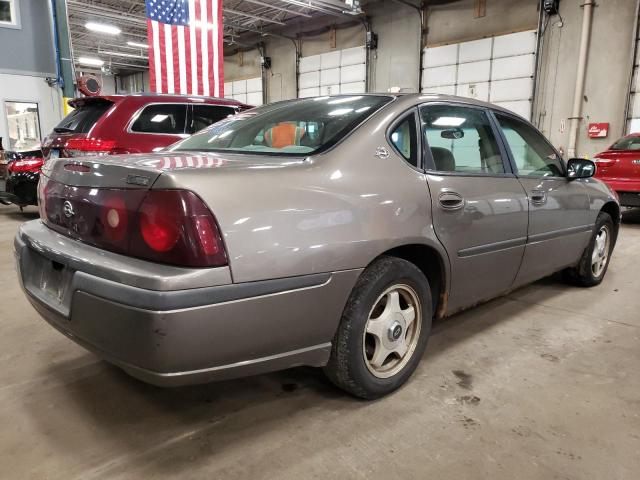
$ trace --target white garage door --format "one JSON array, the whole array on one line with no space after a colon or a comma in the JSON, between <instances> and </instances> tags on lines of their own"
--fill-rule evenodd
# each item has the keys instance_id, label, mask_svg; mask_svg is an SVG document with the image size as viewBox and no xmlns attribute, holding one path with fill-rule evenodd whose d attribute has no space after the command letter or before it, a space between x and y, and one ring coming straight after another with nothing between
<instances>
[{"instance_id":1,"label":"white garage door","mask_svg":"<svg viewBox=\"0 0 640 480\"><path fill-rule=\"evenodd\" d=\"M633 69L633 77L630 96L629 112L629 116L627 125L628 133L635 133L640 132L640 71L639 67L640 63L640 39L637 39L638 43L636 49L636 57Z\"/></svg>"},{"instance_id":2,"label":"white garage door","mask_svg":"<svg viewBox=\"0 0 640 480\"><path fill-rule=\"evenodd\" d=\"M262 79L261 77L257 77L244 80L239 80L225 83L224 86L226 98L233 99L246 104L254 106L259 106L263 104Z\"/></svg>"},{"instance_id":3,"label":"white garage door","mask_svg":"<svg viewBox=\"0 0 640 480\"><path fill-rule=\"evenodd\" d=\"M423 92L463 96L494 103L510 110L530 120L533 92L533 80L535 65L536 31L532 30L442 46L424 48L423 56L423 66L421 85Z\"/></svg>"},{"instance_id":4,"label":"white garage door","mask_svg":"<svg viewBox=\"0 0 640 480\"><path fill-rule=\"evenodd\" d=\"M364 46L338 50L318 55L304 57L300 58L299 75L299 97L302 98L321 95L365 93L366 89L366 51Z\"/></svg>"}]
</instances>

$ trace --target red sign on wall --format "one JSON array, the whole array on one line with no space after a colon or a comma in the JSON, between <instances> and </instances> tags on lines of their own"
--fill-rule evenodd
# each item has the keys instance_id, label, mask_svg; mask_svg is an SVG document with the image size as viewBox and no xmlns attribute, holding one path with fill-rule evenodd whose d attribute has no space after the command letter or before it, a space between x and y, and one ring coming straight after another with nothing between
<instances>
[{"instance_id":1,"label":"red sign on wall","mask_svg":"<svg viewBox=\"0 0 640 480\"><path fill-rule=\"evenodd\" d=\"M589 138L606 138L608 135L609 127L610 123L590 123L588 127L588 134Z\"/></svg>"}]
</instances>

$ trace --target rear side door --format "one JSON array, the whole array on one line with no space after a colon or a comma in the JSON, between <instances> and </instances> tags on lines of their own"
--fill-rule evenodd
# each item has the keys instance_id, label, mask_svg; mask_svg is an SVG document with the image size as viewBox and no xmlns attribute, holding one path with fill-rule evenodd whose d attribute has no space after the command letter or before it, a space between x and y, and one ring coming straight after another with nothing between
<instances>
[{"instance_id":1,"label":"rear side door","mask_svg":"<svg viewBox=\"0 0 640 480\"><path fill-rule=\"evenodd\" d=\"M187 132L187 114L188 104L176 103L152 103L141 108L133 117L126 128L126 132L121 141L123 148L127 148L130 153L144 153L156 151L189 136Z\"/></svg>"},{"instance_id":2,"label":"rear side door","mask_svg":"<svg viewBox=\"0 0 640 480\"><path fill-rule=\"evenodd\" d=\"M432 203L433 224L437 236L447 251L451 266L451 286L447 311L451 312L493 297L509 289L515 280L523 255L527 232L527 197L521 184L511 170L505 150L498 140L495 125L486 109L463 104L430 103L419 107L425 146L426 172Z\"/></svg>"},{"instance_id":3,"label":"rear side door","mask_svg":"<svg viewBox=\"0 0 640 480\"><path fill-rule=\"evenodd\" d=\"M589 200L587 191L582 180L568 180L566 167L561 157L539 131L522 119L510 114L493 112L500 129L514 169L527 194L529 206L529 217L528 238L522 265L515 285L525 284L553 273L565 267L576 263L585 248L593 228L593 223L589 224Z\"/></svg>"}]
</instances>

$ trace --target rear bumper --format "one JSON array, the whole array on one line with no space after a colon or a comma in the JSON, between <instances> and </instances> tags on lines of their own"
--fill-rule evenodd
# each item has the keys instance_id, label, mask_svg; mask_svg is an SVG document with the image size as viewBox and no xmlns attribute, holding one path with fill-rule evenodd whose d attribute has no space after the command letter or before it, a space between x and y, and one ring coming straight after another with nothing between
<instances>
[{"instance_id":1,"label":"rear bumper","mask_svg":"<svg viewBox=\"0 0 640 480\"><path fill-rule=\"evenodd\" d=\"M15 253L21 284L30 302L46 321L74 341L146 382L162 386L176 386L249 375L301 365L322 366L328 359L332 340L348 295L361 271L355 270L240 284L201 285L191 288L185 284L176 289L150 289L153 280L130 276L127 283L110 279L105 270L118 269L116 255L73 242L80 251L95 250L103 259L94 261L93 268L81 268L73 251L68 256L56 250L55 241L70 242L36 221L23 226L15 240ZM66 286L53 293L43 285L43 273L53 261L61 273L61 284ZM148 264L157 277L158 268L167 268L166 276L175 275L175 268ZM180 284L174 277L173 282L163 286Z\"/></svg>"},{"instance_id":2,"label":"rear bumper","mask_svg":"<svg viewBox=\"0 0 640 480\"><path fill-rule=\"evenodd\" d=\"M618 194L620 203L621 206L632 207L640 207L640 191L634 192L620 191L615 192Z\"/></svg>"},{"instance_id":3,"label":"rear bumper","mask_svg":"<svg viewBox=\"0 0 640 480\"><path fill-rule=\"evenodd\" d=\"M18 172L9 176L6 181L6 192L0 192L0 197L15 204L23 206L30 205L37 205L37 187L39 176L39 172Z\"/></svg>"}]
</instances>

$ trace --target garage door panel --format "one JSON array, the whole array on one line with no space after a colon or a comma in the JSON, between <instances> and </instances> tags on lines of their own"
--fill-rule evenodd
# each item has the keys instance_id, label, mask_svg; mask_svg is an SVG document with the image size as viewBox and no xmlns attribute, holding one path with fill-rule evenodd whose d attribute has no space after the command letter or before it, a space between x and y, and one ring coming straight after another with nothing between
<instances>
[{"instance_id":1,"label":"garage door panel","mask_svg":"<svg viewBox=\"0 0 640 480\"><path fill-rule=\"evenodd\" d=\"M457 69L456 65L430 68L424 69L423 80L423 87L432 87L446 85L453 85L456 83Z\"/></svg>"},{"instance_id":2,"label":"garage door panel","mask_svg":"<svg viewBox=\"0 0 640 480\"><path fill-rule=\"evenodd\" d=\"M320 73L320 84L321 86L325 85L340 84L340 68L334 68L327 70L322 70Z\"/></svg>"},{"instance_id":3,"label":"garage door panel","mask_svg":"<svg viewBox=\"0 0 640 480\"><path fill-rule=\"evenodd\" d=\"M456 86L456 95L468 98L476 99L482 101L489 101L489 82L484 82L482 83L460 84Z\"/></svg>"},{"instance_id":4,"label":"garage door panel","mask_svg":"<svg viewBox=\"0 0 640 480\"><path fill-rule=\"evenodd\" d=\"M233 82L225 82L224 85L224 91L225 95L229 95L233 94Z\"/></svg>"},{"instance_id":5,"label":"garage door panel","mask_svg":"<svg viewBox=\"0 0 640 480\"><path fill-rule=\"evenodd\" d=\"M530 100L533 89L533 78L521 78L519 79L499 80L491 83L490 99L494 102L501 101Z\"/></svg>"},{"instance_id":6,"label":"garage door panel","mask_svg":"<svg viewBox=\"0 0 640 480\"><path fill-rule=\"evenodd\" d=\"M239 80L233 82L232 91L234 95L238 94L242 94L246 93L246 80Z\"/></svg>"},{"instance_id":7,"label":"garage door panel","mask_svg":"<svg viewBox=\"0 0 640 480\"><path fill-rule=\"evenodd\" d=\"M629 123L629 133L636 133L640 132L640 118L632 118Z\"/></svg>"},{"instance_id":8,"label":"garage door panel","mask_svg":"<svg viewBox=\"0 0 640 480\"><path fill-rule=\"evenodd\" d=\"M459 43L459 63L464 63L485 60L490 60L491 56L493 38L488 38L484 39L467 42Z\"/></svg>"},{"instance_id":9,"label":"garage door panel","mask_svg":"<svg viewBox=\"0 0 640 480\"><path fill-rule=\"evenodd\" d=\"M320 71L314 71L312 72L304 73L299 75L299 85L300 89L304 89L308 88L319 87L320 85Z\"/></svg>"},{"instance_id":10,"label":"garage door panel","mask_svg":"<svg viewBox=\"0 0 640 480\"><path fill-rule=\"evenodd\" d=\"M340 70L340 84L351 83L359 81L365 81L366 77L366 69L364 64L359 64L357 65L353 65L342 67Z\"/></svg>"},{"instance_id":11,"label":"garage door panel","mask_svg":"<svg viewBox=\"0 0 640 480\"><path fill-rule=\"evenodd\" d=\"M323 70L327 69L331 69L340 67L341 55L341 51L337 50L339 51L335 51L321 54L320 67Z\"/></svg>"},{"instance_id":12,"label":"garage door panel","mask_svg":"<svg viewBox=\"0 0 640 480\"><path fill-rule=\"evenodd\" d=\"M536 49L537 36L535 31L528 31L498 36L494 38L493 53L493 58L498 58L535 53Z\"/></svg>"},{"instance_id":13,"label":"garage door panel","mask_svg":"<svg viewBox=\"0 0 640 480\"><path fill-rule=\"evenodd\" d=\"M262 78L260 77L255 77L257 78L247 79L246 82L246 89L247 93L262 92Z\"/></svg>"},{"instance_id":14,"label":"garage door panel","mask_svg":"<svg viewBox=\"0 0 640 480\"><path fill-rule=\"evenodd\" d=\"M263 104L262 92L251 92L246 95L246 103L253 106L259 106Z\"/></svg>"},{"instance_id":15,"label":"garage door panel","mask_svg":"<svg viewBox=\"0 0 640 480\"><path fill-rule=\"evenodd\" d=\"M459 65L458 70L457 83L464 83L488 82L491 75L491 62L487 59L486 61L474 62L462 64Z\"/></svg>"},{"instance_id":16,"label":"garage door panel","mask_svg":"<svg viewBox=\"0 0 640 480\"><path fill-rule=\"evenodd\" d=\"M634 118L640 118L640 94L636 93L635 93L631 95L631 101L630 108L631 116Z\"/></svg>"},{"instance_id":17,"label":"garage door panel","mask_svg":"<svg viewBox=\"0 0 640 480\"><path fill-rule=\"evenodd\" d=\"M338 84L334 84L330 85L320 86L319 94L322 96L331 95L335 95L341 93L340 90L340 85Z\"/></svg>"},{"instance_id":18,"label":"garage door panel","mask_svg":"<svg viewBox=\"0 0 640 480\"><path fill-rule=\"evenodd\" d=\"M340 94L350 94L365 93L366 87L365 81L358 82L344 83L340 85Z\"/></svg>"},{"instance_id":19,"label":"garage door panel","mask_svg":"<svg viewBox=\"0 0 640 480\"><path fill-rule=\"evenodd\" d=\"M448 45L430 48L425 48L423 54L423 63L424 67L434 67L454 65L458 62L458 44L454 44L452 45Z\"/></svg>"},{"instance_id":20,"label":"garage door panel","mask_svg":"<svg viewBox=\"0 0 640 480\"><path fill-rule=\"evenodd\" d=\"M248 103L247 100L247 94L243 93L244 94L235 94L233 95L233 99L242 103Z\"/></svg>"},{"instance_id":21,"label":"garage door panel","mask_svg":"<svg viewBox=\"0 0 640 480\"><path fill-rule=\"evenodd\" d=\"M299 73L303 73L320 70L320 65L321 59L320 55L315 55L313 56L301 57L299 65Z\"/></svg>"},{"instance_id":22,"label":"garage door panel","mask_svg":"<svg viewBox=\"0 0 640 480\"><path fill-rule=\"evenodd\" d=\"M444 86L427 87L422 89L422 93L426 93L448 95L456 95L456 85L446 85Z\"/></svg>"},{"instance_id":23,"label":"garage door panel","mask_svg":"<svg viewBox=\"0 0 640 480\"><path fill-rule=\"evenodd\" d=\"M531 101L526 100L524 101L500 102L494 102L495 104L513 112L527 119L530 119L531 113Z\"/></svg>"},{"instance_id":24,"label":"garage door panel","mask_svg":"<svg viewBox=\"0 0 640 480\"><path fill-rule=\"evenodd\" d=\"M513 78L532 77L534 73L534 55L530 54L522 55L497 59L493 60L493 65L491 77L492 80L513 79Z\"/></svg>"},{"instance_id":25,"label":"garage door panel","mask_svg":"<svg viewBox=\"0 0 640 480\"><path fill-rule=\"evenodd\" d=\"M347 66L366 63L366 50L364 46L341 50L341 55L340 66Z\"/></svg>"},{"instance_id":26,"label":"garage door panel","mask_svg":"<svg viewBox=\"0 0 640 480\"><path fill-rule=\"evenodd\" d=\"M316 88L303 88L299 90L299 98L305 98L310 97L319 96L320 92L320 88L318 87L314 87Z\"/></svg>"}]
</instances>

